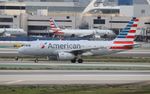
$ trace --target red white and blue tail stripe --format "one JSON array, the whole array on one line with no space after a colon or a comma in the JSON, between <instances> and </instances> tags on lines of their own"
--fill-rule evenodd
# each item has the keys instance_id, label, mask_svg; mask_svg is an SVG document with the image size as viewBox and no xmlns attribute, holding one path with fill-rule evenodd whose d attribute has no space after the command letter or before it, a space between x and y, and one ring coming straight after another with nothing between
<instances>
[{"instance_id":1,"label":"red white and blue tail stripe","mask_svg":"<svg viewBox=\"0 0 150 94\"><path fill-rule=\"evenodd\" d=\"M49 22L50 20L50 27L54 34L56 35L60 35L64 34L58 26L54 20L55 19L50 18Z\"/></svg>"},{"instance_id":2,"label":"red white and blue tail stripe","mask_svg":"<svg viewBox=\"0 0 150 94\"><path fill-rule=\"evenodd\" d=\"M140 19L138 19L134 17L131 21L129 21L128 25L120 32L116 39L114 39L113 43L113 47L112 45L111 49L123 49L121 50L128 49L132 49L133 48L135 43L134 42L136 32L139 20Z\"/></svg>"}]
</instances>

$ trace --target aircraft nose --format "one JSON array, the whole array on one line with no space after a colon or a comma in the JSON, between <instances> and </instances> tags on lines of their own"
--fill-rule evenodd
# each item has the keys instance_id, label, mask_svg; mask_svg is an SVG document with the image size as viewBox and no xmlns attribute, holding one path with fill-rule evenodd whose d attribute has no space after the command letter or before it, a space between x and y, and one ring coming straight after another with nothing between
<instances>
[{"instance_id":1,"label":"aircraft nose","mask_svg":"<svg viewBox=\"0 0 150 94\"><path fill-rule=\"evenodd\" d=\"M18 53L24 55L32 55L33 53L31 49L27 47L22 47L18 49Z\"/></svg>"}]
</instances>

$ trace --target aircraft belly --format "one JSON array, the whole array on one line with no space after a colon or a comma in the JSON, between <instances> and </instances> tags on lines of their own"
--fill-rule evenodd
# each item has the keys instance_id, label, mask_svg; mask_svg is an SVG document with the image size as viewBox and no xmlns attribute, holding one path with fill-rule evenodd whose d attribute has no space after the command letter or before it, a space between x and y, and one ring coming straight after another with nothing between
<instances>
[{"instance_id":1,"label":"aircraft belly","mask_svg":"<svg viewBox=\"0 0 150 94\"><path fill-rule=\"evenodd\" d=\"M111 50L107 49L101 49L97 50L94 50L90 51L94 54L92 55L104 55L111 54L113 52Z\"/></svg>"},{"instance_id":2,"label":"aircraft belly","mask_svg":"<svg viewBox=\"0 0 150 94\"><path fill-rule=\"evenodd\" d=\"M33 49L28 50L30 49L26 50L24 50L24 54L35 55L46 56L50 55L54 55L54 50L44 49L37 49L33 48Z\"/></svg>"},{"instance_id":3,"label":"aircraft belly","mask_svg":"<svg viewBox=\"0 0 150 94\"><path fill-rule=\"evenodd\" d=\"M49 56L50 55L56 55L56 51L52 49L41 49L40 52L40 54L48 56L47 55Z\"/></svg>"}]
</instances>

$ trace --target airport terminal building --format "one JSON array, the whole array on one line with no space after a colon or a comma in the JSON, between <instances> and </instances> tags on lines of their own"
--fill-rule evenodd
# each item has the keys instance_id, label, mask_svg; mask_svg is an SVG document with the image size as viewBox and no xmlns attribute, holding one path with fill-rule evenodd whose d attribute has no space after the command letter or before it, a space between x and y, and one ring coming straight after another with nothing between
<instances>
[{"instance_id":1,"label":"airport terminal building","mask_svg":"<svg viewBox=\"0 0 150 94\"><path fill-rule=\"evenodd\" d=\"M111 29L115 31L117 33L126 25L131 18L132 17L139 17L141 22L140 23L139 31L138 34L142 34L142 35L146 36L150 34L150 16L149 18L150 12L150 1L148 0L10 0L4 1L6 0L1 0L0 3L0 28L22 28L26 31L27 31L29 36L36 35L44 35L48 34L50 29L49 22L49 18L54 18L55 20L61 28L74 29L86 29L84 28L91 29ZM141 30L145 32L140 33Z\"/></svg>"}]
</instances>

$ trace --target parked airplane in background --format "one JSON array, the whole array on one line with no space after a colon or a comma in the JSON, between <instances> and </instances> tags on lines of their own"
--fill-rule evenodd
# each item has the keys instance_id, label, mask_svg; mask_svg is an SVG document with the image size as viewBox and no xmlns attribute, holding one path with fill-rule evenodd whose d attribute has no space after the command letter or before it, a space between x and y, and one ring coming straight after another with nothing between
<instances>
[{"instance_id":1,"label":"parked airplane in background","mask_svg":"<svg viewBox=\"0 0 150 94\"><path fill-rule=\"evenodd\" d=\"M134 41L136 31L137 27L137 22L138 24L139 19L135 18L133 18L128 24L119 34L114 40L110 41L91 41L87 40L73 41L65 41L61 40L57 41L58 40L52 41L38 41L30 42L29 44L25 45L22 47L18 49L18 50L20 54L38 56L48 56L50 60L51 59L54 58L58 60L71 60L72 63L79 62L77 63L82 63L83 61L82 56L95 55L109 55L115 53L132 49L137 45ZM37 62L37 59L36 60Z\"/></svg>"},{"instance_id":2,"label":"parked airplane in background","mask_svg":"<svg viewBox=\"0 0 150 94\"><path fill-rule=\"evenodd\" d=\"M27 35L27 32L26 32L22 29L8 28L0 28L0 36L18 36Z\"/></svg>"},{"instance_id":3,"label":"parked airplane in background","mask_svg":"<svg viewBox=\"0 0 150 94\"><path fill-rule=\"evenodd\" d=\"M61 30L54 20L51 18L50 19L50 28L51 28L50 32L57 36L62 36L77 37L84 37L92 35L94 38L99 38L103 36L109 37L113 37L117 35L111 30L101 30L95 29L91 30L87 29L65 29Z\"/></svg>"}]
</instances>

